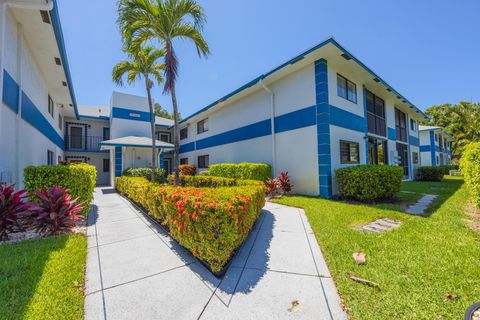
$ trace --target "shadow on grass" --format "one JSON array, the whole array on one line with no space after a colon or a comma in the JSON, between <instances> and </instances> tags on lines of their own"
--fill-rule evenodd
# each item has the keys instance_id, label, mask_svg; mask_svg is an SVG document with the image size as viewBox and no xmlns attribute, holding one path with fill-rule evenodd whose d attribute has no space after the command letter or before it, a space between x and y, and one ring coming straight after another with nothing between
<instances>
[{"instance_id":1,"label":"shadow on grass","mask_svg":"<svg viewBox=\"0 0 480 320\"><path fill-rule=\"evenodd\" d=\"M38 284L41 280L46 266L49 260L51 253L63 249L69 236L54 236L52 237L25 241L18 243L0 245L0 309L1 319L20 319L24 317L29 303L35 295Z\"/></svg>"}]
</instances>

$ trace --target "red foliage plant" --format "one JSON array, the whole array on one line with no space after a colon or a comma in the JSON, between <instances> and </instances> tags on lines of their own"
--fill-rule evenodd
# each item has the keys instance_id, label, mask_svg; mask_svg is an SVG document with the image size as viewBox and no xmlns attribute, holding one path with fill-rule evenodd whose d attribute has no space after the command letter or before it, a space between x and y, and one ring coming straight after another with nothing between
<instances>
[{"instance_id":1,"label":"red foliage plant","mask_svg":"<svg viewBox=\"0 0 480 320\"><path fill-rule=\"evenodd\" d=\"M293 186L291 182L289 177L288 172L281 172L278 178L280 188L284 194L286 194L288 193L292 190Z\"/></svg>"},{"instance_id":2,"label":"red foliage plant","mask_svg":"<svg viewBox=\"0 0 480 320\"><path fill-rule=\"evenodd\" d=\"M184 165L179 165L179 173L183 175L189 176L193 176L197 174L196 173L197 170L195 166L191 164L182 164Z\"/></svg>"},{"instance_id":3,"label":"red foliage plant","mask_svg":"<svg viewBox=\"0 0 480 320\"><path fill-rule=\"evenodd\" d=\"M280 186L279 180L276 178L272 178L274 179L268 179L266 185L267 185L267 189L266 192L269 197L271 197L275 196Z\"/></svg>"},{"instance_id":4,"label":"red foliage plant","mask_svg":"<svg viewBox=\"0 0 480 320\"><path fill-rule=\"evenodd\" d=\"M82 204L77 203L77 199L72 200L66 188L62 188L57 185L55 185L47 189L43 187L41 191L35 191L35 195L41 200L34 209L37 213L35 220L37 227L37 231L43 234L48 235L61 234L75 226L78 221L84 220L84 217L79 214L83 208Z\"/></svg>"},{"instance_id":5,"label":"red foliage plant","mask_svg":"<svg viewBox=\"0 0 480 320\"><path fill-rule=\"evenodd\" d=\"M15 192L13 185L5 186L7 185L0 184L0 240L8 239L7 231L12 232L23 229L19 223L19 219L30 216L32 207L33 207L30 203L26 203L22 200L27 197L25 196L26 190L22 190Z\"/></svg>"}]
</instances>

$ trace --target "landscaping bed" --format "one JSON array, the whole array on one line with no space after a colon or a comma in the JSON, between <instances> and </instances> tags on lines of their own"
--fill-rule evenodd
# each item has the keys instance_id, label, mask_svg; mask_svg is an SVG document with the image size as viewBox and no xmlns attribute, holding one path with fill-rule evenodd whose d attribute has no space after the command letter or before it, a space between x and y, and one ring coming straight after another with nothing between
<instances>
[{"instance_id":1,"label":"landscaping bed","mask_svg":"<svg viewBox=\"0 0 480 320\"><path fill-rule=\"evenodd\" d=\"M408 215L399 211L378 208L373 205L353 205L342 202L302 196L292 196L274 200L279 203L291 206L304 208L311 226L322 249L330 270L352 319L462 319L468 307L480 298L480 269L478 263L480 256L480 235L469 228L466 222L465 207L469 201L469 194L461 179L456 177L445 177L444 182L402 182L402 190L417 193L429 193L439 195L429 210L431 214L428 218ZM389 218L403 222L399 228L379 234L357 231L358 227L381 218ZM351 280L351 274L378 283L380 288L371 287ZM366 252L366 264L358 266L351 257L354 252Z\"/></svg>"},{"instance_id":2,"label":"landscaping bed","mask_svg":"<svg viewBox=\"0 0 480 320\"><path fill-rule=\"evenodd\" d=\"M249 184L244 181L231 182L229 178L221 183L215 176L210 184L219 187L179 187L160 185L138 177L120 177L115 179L115 187L120 193L145 209L148 214L165 227L173 238L200 260L206 263L212 272L219 275L224 268L247 237L249 232L257 219L265 202L265 187L260 183ZM202 183L206 184L209 177L202 177Z\"/></svg>"}]
</instances>

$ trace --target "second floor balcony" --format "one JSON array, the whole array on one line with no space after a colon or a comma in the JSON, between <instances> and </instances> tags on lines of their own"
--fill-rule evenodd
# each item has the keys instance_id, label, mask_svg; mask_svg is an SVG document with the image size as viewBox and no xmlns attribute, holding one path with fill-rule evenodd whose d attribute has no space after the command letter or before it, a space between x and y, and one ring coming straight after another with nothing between
<instances>
[{"instance_id":1,"label":"second floor balcony","mask_svg":"<svg viewBox=\"0 0 480 320\"><path fill-rule=\"evenodd\" d=\"M106 139L101 136L96 136L74 135L66 135L64 140L65 144L65 151L100 151L100 142Z\"/></svg>"}]
</instances>

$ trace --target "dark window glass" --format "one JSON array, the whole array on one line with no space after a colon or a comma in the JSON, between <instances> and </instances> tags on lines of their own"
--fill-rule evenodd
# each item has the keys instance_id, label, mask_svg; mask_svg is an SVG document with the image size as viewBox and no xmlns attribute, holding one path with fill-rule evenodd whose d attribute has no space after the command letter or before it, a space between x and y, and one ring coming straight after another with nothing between
<instances>
[{"instance_id":1,"label":"dark window glass","mask_svg":"<svg viewBox=\"0 0 480 320\"><path fill-rule=\"evenodd\" d=\"M406 179L409 175L408 153L408 148L406 144L398 143L397 142L396 146L398 157L398 164L403 167L404 178L405 177Z\"/></svg>"},{"instance_id":2,"label":"dark window glass","mask_svg":"<svg viewBox=\"0 0 480 320\"><path fill-rule=\"evenodd\" d=\"M58 121L58 125L60 130L62 130L63 123L63 119L61 114L59 114Z\"/></svg>"},{"instance_id":3,"label":"dark window glass","mask_svg":"<svg viewBox=\"0 0 480 320\"><path fill-rule=\"evenodd\" d=\"M208 131L208 118L202 120L197 123L197 134L200 134L204 132Z\"/></svg>"},{"instance_id":4,"label":"dark window glass","mask_svg":"<svg viewBox=\"0 0 480 320\"><path fill-rule=\"evenodd\" d=\"M346 141L340 141L340 159L342 164L358 164L359 162L359 143Z\"/></svg>"},{"instance_id":5,"label":"dark window glass","mask_svg":"<svg viewBox=\"0 0 480 320\"><path fill-rule=\"evenodd\" d=\"M181 158L180 160L180 164L183 165L188 164L188 158Z\"/></svg>"},{"instance_id":6,"label":"dark window glass","mask_svg":"<svg viewBox=\"0 0 480 320\"><path fill-rule=\"evenodd\" d=\"M412 131L416 131L416 127L417 125L415 120L411 119L410 120L410 127Z\"/></svg>"},{"instance_id":7,"label":"dark window glass","mask_svg":"<svg viewBox=\"0 0 480 320\"><path fill-rule=\"evenodd\" d=\"M397 109L395 109L395 116L396 134L397 140L405 142L407 142L407 134L406 117L405 113L404 113Z\"/></svg>"},{"instance_id":8,"label":"dark window glass","mask_svg":"<svg viewBox=\"0 0 480 320\"><path fill-rule=\"evenodd\" d=\"M169 134L160 134L160 141L166 142L168 143L170 139L169 138Z\"/></svg>"},{"instance_id":9,"label":"dark window glass","mask_svg":"<svg viewBox=\"0 0 480 320\"><path fill-rule=\"evenodd\" d=\"M48 112L53 118L54 116L54 103L50 95L48 95Z\"/></svg>"},{"instance_id":10,"label":"dark window glass","mask_svg":"<svg viewBox=\"0 0 480 320\"><path fill-rule=\"evenodd\" d=\"M181 139L186 139L188 136L188 128L184 128L180 130L180 139L183 140Z\"/></svg>"},{"instance_id":11,"label":"dark window glass","mask_svg":"<svg viewBox=\"0 0 480 320\"><path fill-rule=\"evenodd\" d=\"M103 130L103 140L109 140L110 138L110 128L108 128L104 127Z\"/></svg>"},{"instance_id":12,"label":"dark window glass","mask_svg":"<svg viewBox=\"0 0 480 320\"><path fill-rule=\"evenodd\" d=\"M54 165L54 155L53 151L49 150L47 150L47 165Z\"/></svg>"},{"instance_id":13,"label":"dark window glass","mask_svg":"<svg viewBox=\"0 0 480 320\"><path fill-rule=\"evenodd\" d=\"M198 156L198 168L208 168L209 164L209 155L201 155L203 156Z\"/></svg>"},{"instance_id":14,"label":"dark window glass","mask_svg":"<svg viewBox=\"0 0 480 320\"><path fill-rule=\"evenodd\" d=\"M385 109L385 105L384 100L376 96L372 93L366 90L366 97L368 129L370 133L372 133L383 136L386 136L386 130Z\"/></svg>"},{"instance_id":15,"label":"dark window glass","mask_svg":"<svg viewBox=\"0 0 480 320\"><path fill-rule=\"evenodd\" d=\"M103 159L103 172L108 173L106 172L110 172L110 159Z\"/></svg>"},{"instance_id":16,"label":"dark window glass","mask_svg":"<svg viewBox=\"0 0 480 320\"><path fill-rule=\"evenodd\" d=\"M384 165L388 164L387 141L385 140L373 138L374 137L369 137L368 140L368 148L369 160L369 164Z\"/></svg>"},{"instance_id":17,"label":"dark window glass","mask_svg":"<svg viewBox=\"0 0 480 320\"><path fill-rule=\"evenodd\" d=\"M342 97L352 102L356 103L357 99L356 84L352 82L344 77L338 74L337 75L337 92L338 96Z\"/></svg>"},{"instance_id":18,"label":"dark window glass","mask_svg":"<svg viewBox=\"0 0 480 320\"><path fill-rule=\"evenodd\" d=\"M419 157L418 156L418 152L412 152L412 160L414 164L418 164Z\"/></svg>"}]
</instances>

